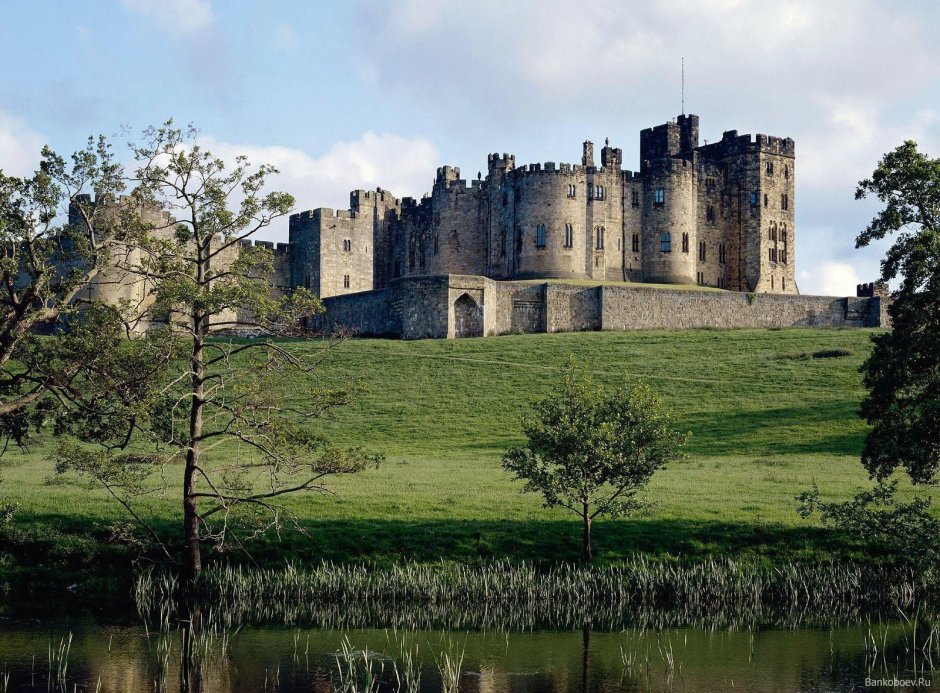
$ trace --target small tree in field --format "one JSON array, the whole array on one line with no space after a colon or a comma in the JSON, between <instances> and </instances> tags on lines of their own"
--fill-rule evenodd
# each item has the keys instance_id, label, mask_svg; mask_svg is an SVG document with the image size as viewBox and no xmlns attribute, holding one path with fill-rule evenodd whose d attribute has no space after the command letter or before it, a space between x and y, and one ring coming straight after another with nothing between
<instances>
[{"instance_id":1,"label":"small tree in field","mask_svg":"<svg viewBox=\"0 0 940 693\"><path fill-rule=\"evenodd\" d=\"M586 378L580 377L572 363L559 387L546 398L535 403L533 414L522 417L522 428L528 442L525 446L510 449L503 457L503 467L525 483L523 492L541 492L547 507L562 506L581 517L583 524L583 558L592 562L591 528L594 518L604 515L613 517L625 515L638 507L637 492L647 485L654 472L680 456L689 435L677 432L672 414L664 408L656 394L645 384L623 384L608 395Z\"/></svg>"}]
</instances>

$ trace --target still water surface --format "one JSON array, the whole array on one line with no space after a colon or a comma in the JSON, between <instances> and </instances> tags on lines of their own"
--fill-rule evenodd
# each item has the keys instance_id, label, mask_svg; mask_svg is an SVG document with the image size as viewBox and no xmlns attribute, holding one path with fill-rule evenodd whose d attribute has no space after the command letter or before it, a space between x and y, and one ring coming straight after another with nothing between
<instances>
[{"instance_id":1,"label":"still water surface","mask_svg":"<svg viewBox=\"0 0 940 693\"><path fill-rule=\"evenodd\" d=\"M398 691L396 676L420 673L420 685L411 691L442 691L441 667L460 660L459 689L460 693L664 691L744 691L763 692L895 690L914 691L940 690L940 674L931 661L930 627L905 622L879 622L818 628L763 625L732 629L674 628L659 631L629 629L612 632L584 629L564 631L399 631L379 629L337 630L292 626L246 626L203 641L201 663L182 677L179 632L160 635L137 622L85 617L70 619L34 619L17 616L0 620L0 690L133 692L140 691L209 691L223 693L364 690L363 652L382 681L375 691ZM343 643L352 654L359 682L358 687L339 673L350 668L342 653ZM60 652L71 634L63 676ZM413 655L409 671L404 653ZM874 681L895 686L865 685Z\"/></svg>"}]
</instances>

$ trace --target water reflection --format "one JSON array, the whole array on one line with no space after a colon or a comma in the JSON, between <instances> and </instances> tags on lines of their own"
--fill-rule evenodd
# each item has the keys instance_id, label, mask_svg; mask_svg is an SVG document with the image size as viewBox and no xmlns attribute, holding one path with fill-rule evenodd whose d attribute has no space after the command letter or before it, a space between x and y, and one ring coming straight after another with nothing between
<instances>
[{"instance_id":1,"label":"water reflection","mask_svg":"<svg viewBox=\"0 0 940 693\"><path fill-rule=\"evenodd\" d=\"M614 631L597 630L589 624L566 631L536 630L522 632L359 629L352 630L250 625L231 631L206 629L191 644L193 657L184 658L186 625L161 633L135 623L83 619L40 621L17 618L0 622L0 691L31 690L94 691L113 693L136 691L217 691L222 693L363 690L368 677L358 659L356 681L349 678L349 657L368 661L378 691L440 692L446 680L446 655L460 657L459 688L460 693L662 691L861 691L866 678L903 682L923 680L924 685L904 686L904 690L932 690L931 680L940 679L931 659L937 654L936 630L929 624L911 621L877 622L827 628L787 628L760 626L739 629L669 628L660 630L636 628ZM69 632L73 636L64 677L58 679L52 653Z\"/></svg>"}]
</instances>

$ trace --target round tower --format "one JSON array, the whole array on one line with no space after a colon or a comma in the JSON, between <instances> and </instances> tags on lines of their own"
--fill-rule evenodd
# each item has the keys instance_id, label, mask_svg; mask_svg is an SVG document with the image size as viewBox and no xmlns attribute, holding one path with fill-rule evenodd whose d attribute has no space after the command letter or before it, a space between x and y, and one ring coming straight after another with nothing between
<instances>
[{"instance_id":1,"label":"round tower","mask_svg":"<svg viewBox=\"0 0 940 693\"><path fill-rule=\"evenodd\" d=\"M585 278L585 225L587 197L586 173L583 166L573 166L549 162L543 165L534 163L515 172L514 266L513 277L564 278Z\"/></svg>"},{"instance_id":2,"label":"round tower","mask_svg":"<svg viewBox=\"0 0 940 693\"><path fill-rule=\"evenodd\" d=\"M696 282L695 265L697 247L696 218L696 197L694 184L693 161L681 158L661 158L648 162L644 161L644 206L642 255L644 280L648 282L657 283L691 284Z\"/></svg>"}]
</instances>

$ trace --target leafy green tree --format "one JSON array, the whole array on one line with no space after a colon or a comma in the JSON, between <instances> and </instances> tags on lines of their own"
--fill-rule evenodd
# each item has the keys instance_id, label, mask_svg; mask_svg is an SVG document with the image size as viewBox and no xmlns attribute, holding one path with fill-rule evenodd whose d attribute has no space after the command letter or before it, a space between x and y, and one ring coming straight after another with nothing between
<instances>
[{"instance_id":1,"label":"leafy green tree","mask_svg":"<svg viewBox=\"0 0 940 693\"><path fill-rule=\"evenodd\" d=\"M85 148L74 153L68 161L45 146L42 151L38 170L30 177L7 176L0 170L0 436L23 445L31 427L40 425L49 411L70 399L70 385L85 364L63 343L56 349L38 339L35 333L66 321L81 322L86 303L81 293L107 264L114 249L114 240L105 233L107 223L89 201L89 194L107 198L119 194L124 186L121 167L116 162L106 138L90 138ZM54 389L57 400L46 396ZM100 321L105 314L98 314L95 319ZM68 224L62 221L68 215Z\"/></svg>"},{"instance_id":2,"label":"leafy green tree","mask_svg":"<svg viewBox=\"0 0 940 693\"><path fill-rule=\"evenodd\" d=\"M316 369L321 353L305 360L272 338L294 334L301 319L322 309L318 300L302 288L288 293L271 284L273 253L243 242L292 209L293 198L286 193L265 191L267 179L277 171L269 165L253 166L243 157L236 158L232 167L199 146L194 129L181 130L168 123L145 131L142 141L132 147L136 168L129 202L118 205L112 216L119 220L115 233L132 251L116 259L115 267L148 289L139 323L149 328L135 349L160 354L136 391L106 401L109 417L94 417L87 408L62 423L63 431L73 434L60 444L57 455L59 472L75 471L108 489L128 510L154 490L153 477L171 463L180 465L185 577L191 582L201 573L203 543L222 548L242 541L233 528L246 528L251 536L280 526L293 516L280 501L293 492L325 492L324 479L332 475L358 472L379 459L358 448L341 449L313 430L310 421L348 403L356 388L327 388L300 376ZM143 361L134 358L121 379L135 381ZM145 445L156 446L157 454L140 455ZM231 333L254 335L252 339L232 339Z\"/></svg>"},{"instance_id":3,"label":"leafy green tree","mask_svg":"<svg viewBox=\"0 0 940 693\"><path fill-rule=\"evenodd\" d=\"M586 562L592 561L591 529L593 520L602 515L615 517L627 514L639 506L637 493L647 485L655 471L681 456L681 449L691 435L674 431L675 419L647 385L624 383L608 395L587 377L580 375L572 361L560 386L547 397L535 403L533 414L523 416L522 427L528 444L506 451L502 466L525 484L522 491L542 493L546 507L562 507L580 516L583 524L583 557Z\"/></svg>"},{"instance_id":4,"label":"leafy green tree","mask_svg":"<svg viewBox=\"0 0 940 693\"><path fill-rule=\"evenodd\" d=\"M798 496L800 515L805 518L818 511L822 522L858 538L905 563L920 567L935 565L940 547L940 521L931 510L931 499L924 497L915 497L905 504L897 498L897 479L889 482L878 481L871 490L862 489L848 502L827 502L820 500L819 488L814 484L812 489Z\"/></svg>"},{"instance_id":5,"label":"leafy green tree","mask_svg":"<svg viewBox=\"0 0 940 693\"><path fill-rule=\"evenodd\" d=\"M857 200L872 195L886 205L858 237L856 244L859 248L893 235L894 241L881 265L881 279L887 281L902 278L888 310L892 324L892 331L874 337L874 349L862 368L868 392L860 412L872 426L863 449L862 462L873 478L884 481L897 467L903 467L915 483L929 483L936 480L940 462L940 159L932 159L919 151L915 142L908 141L884 156L871 177L860 182L856 194Z\"/></svg>"}]
</instances>

